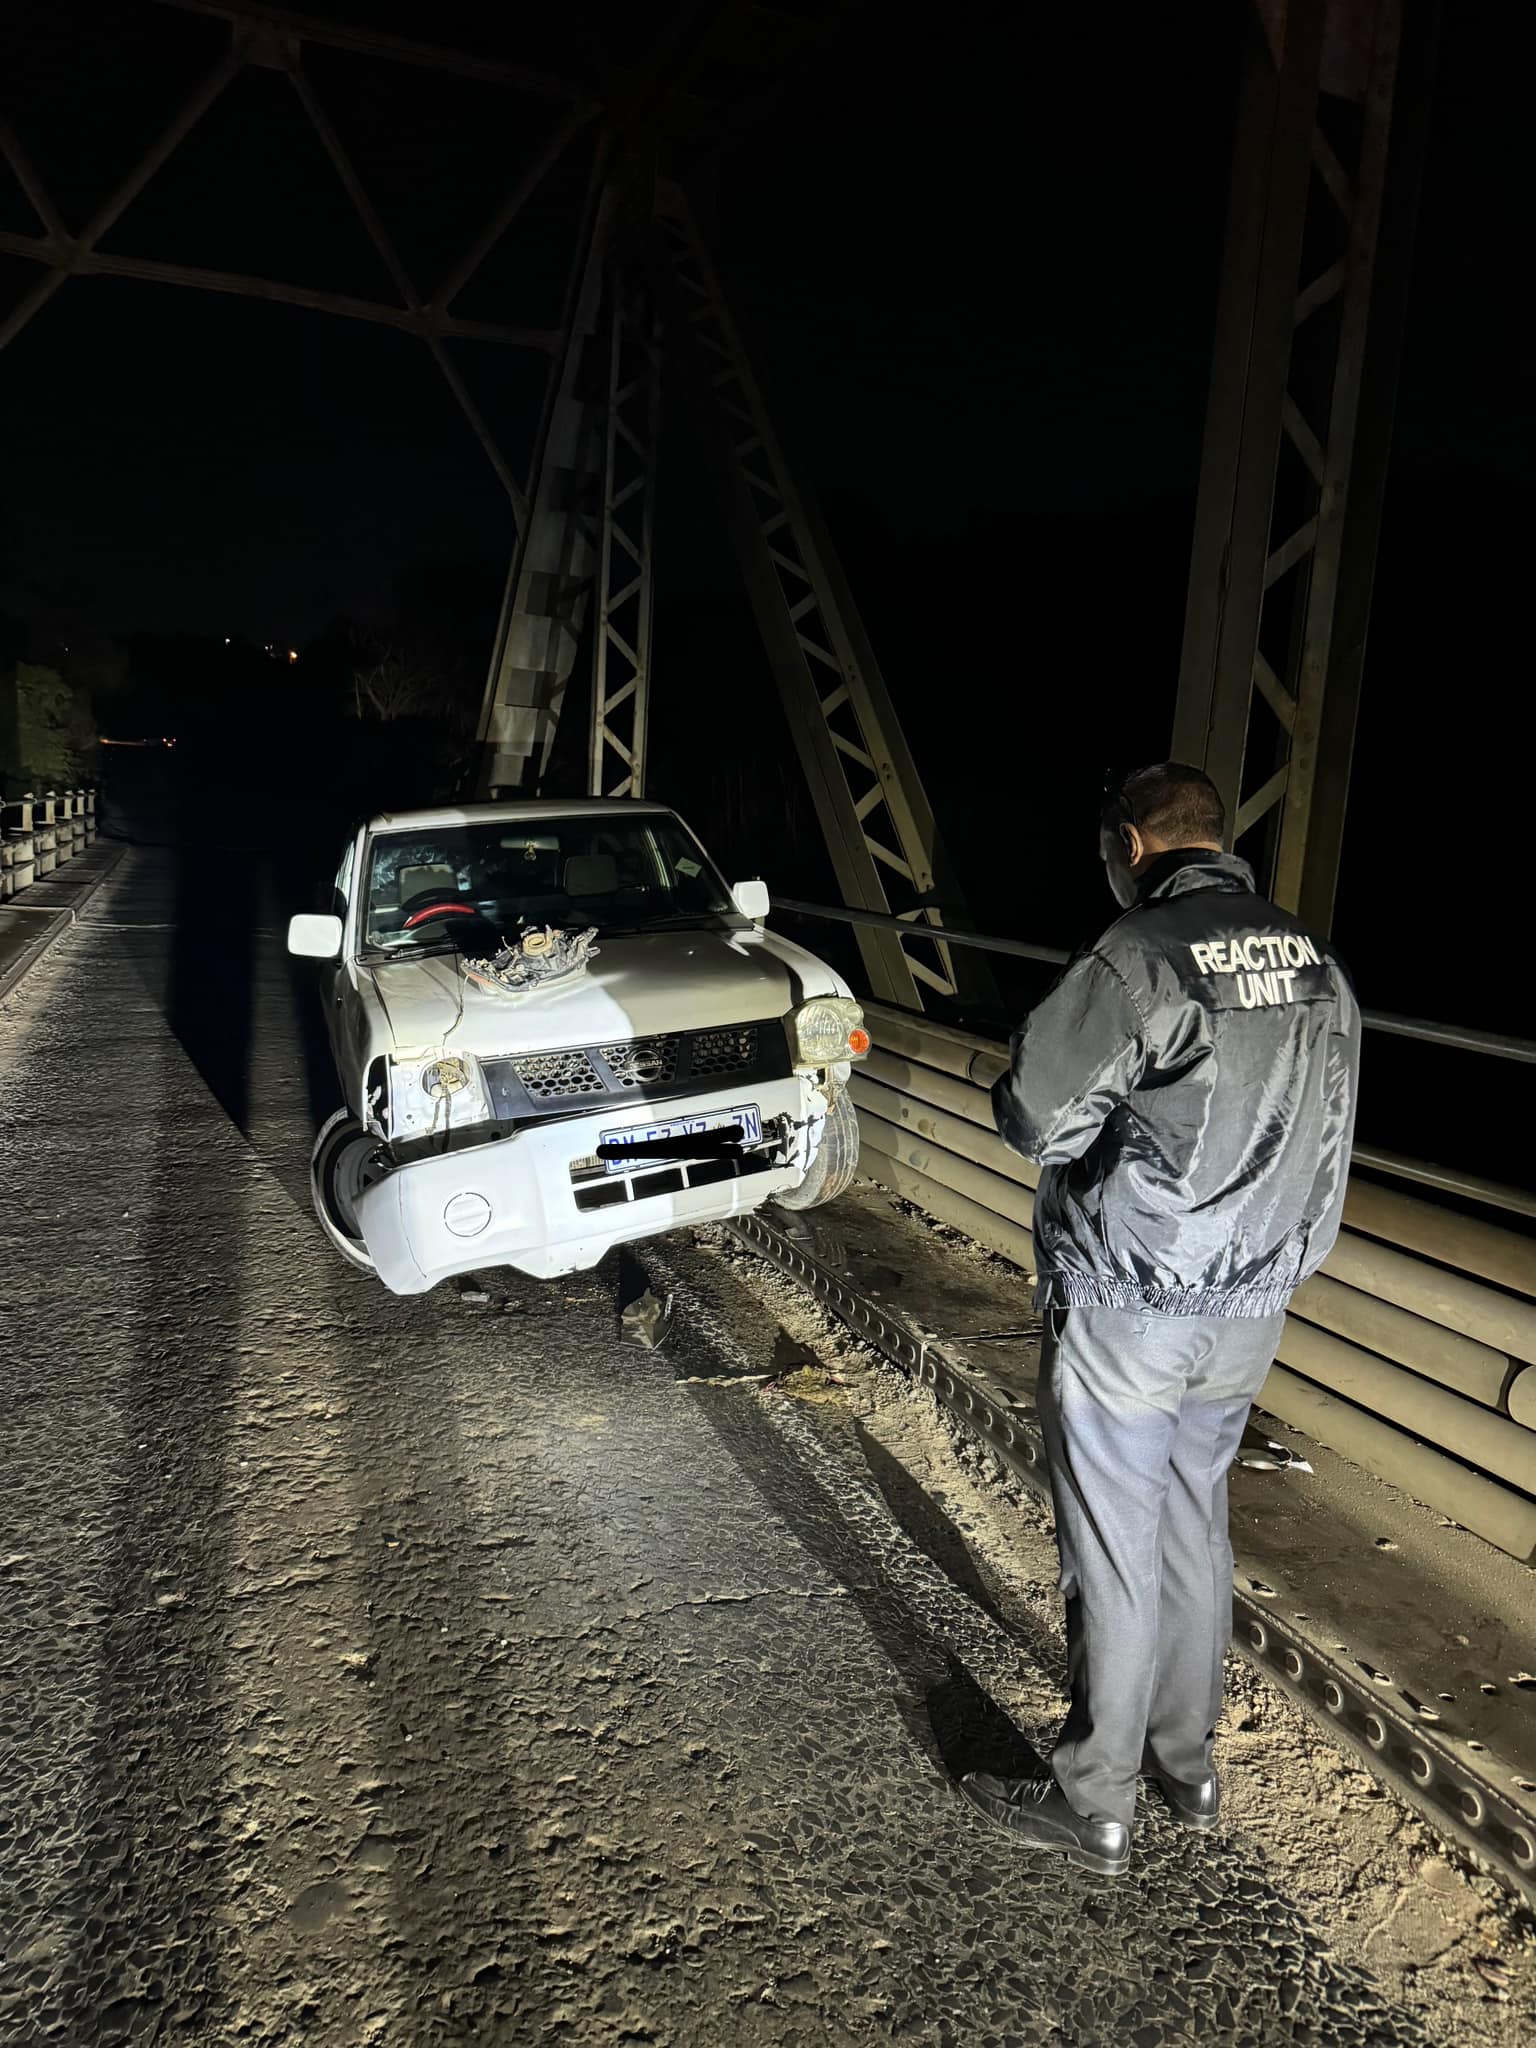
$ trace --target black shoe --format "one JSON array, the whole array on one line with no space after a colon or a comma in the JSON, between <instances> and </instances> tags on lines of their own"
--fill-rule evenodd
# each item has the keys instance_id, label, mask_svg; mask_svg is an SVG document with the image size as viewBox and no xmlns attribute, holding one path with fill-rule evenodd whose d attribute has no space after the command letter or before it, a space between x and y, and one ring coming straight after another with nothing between
<instances>
[{"instance_id":1,"label":"black shoe","mask_svg":"<svg viewBox=\"0 0 1536 2048\"><path fill-rule=\"evenodd\" d=\"M984 1771L967 1772L959 1781L960 1792L977 1809L1026 1844L1056 1850L1078 1866L1108 1877L1122 1875L1129 1866L1130 1828L1122 1823L1092 1820L1074 1811L1052 1777L1017 1779L1003 1778Z\"/></svg>"},{"instance_id":2,"label":"black shoe","mask_svg":"<svg viewBox=\"0 0 1536 2048\"><path fill-rule=\"evenodd\" d=\"M1220 1780L1214 1772L1202 1780L1192 1783L1175 1779L1149 1764L1145 1774L1158 1785L1171 1815L1180 1826L1196 1831L1209 1831L1217 1825L1220 1802Z\"/></svg>"}]
</instances>

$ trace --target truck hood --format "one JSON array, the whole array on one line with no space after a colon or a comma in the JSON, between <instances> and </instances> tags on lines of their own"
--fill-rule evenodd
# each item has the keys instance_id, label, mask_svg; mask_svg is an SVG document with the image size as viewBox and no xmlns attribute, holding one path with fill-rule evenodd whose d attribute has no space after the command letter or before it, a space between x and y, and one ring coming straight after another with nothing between
<instances>
[{"instance_id":1,"label":"truck hood","mask_svg":"<svg viewBox=\"0 0 1536 2048\"><path fill-rule=\"evenodd\" d=\"M355 966L359 991L376 1009L389 1050L401 1058L416 1058L445 1045L484 1059L531 1051L609 1043L670 1032L735 1024L779 1016L810 995L842 992L837 977L822 962L774 933L683 930L599 939L597 956L585 972L568 981L514 996L483 990L468 982L457 954Z\"/></svg>"}]
</instances>

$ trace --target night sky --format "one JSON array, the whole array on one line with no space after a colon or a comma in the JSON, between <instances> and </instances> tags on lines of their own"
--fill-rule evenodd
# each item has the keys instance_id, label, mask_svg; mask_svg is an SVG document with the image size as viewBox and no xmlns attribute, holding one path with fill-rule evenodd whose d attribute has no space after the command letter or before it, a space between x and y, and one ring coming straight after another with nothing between
<instances>
[{"instance_id":1,"label":"night sky","mask_svg":"<svg viewBox=\"0 0 1536 2048\"><path fill-rule=\"evenodd\" d=\"M1240 0L1173 10L809 7L829 38L770 58L774 103L686 156L698 207L775 408L819 490L983 922L1069 942L1097 903L1092 866L1058 857L1055 836L1096 791L1108 760L1162 751L1170 725L1218 272L1240 40ZM387 620L398 578L426 560L479 563L499 577L513 534L502 489L419 342L311 313L115 279L72 280L0 358L0 611L100 628L238 635L302 647L337 614ZM1521 53L1447 8L1339 921L1381 1005L1524 1028L1505 982L1428 986L1407 958L1451 886L1424 837L1474 840L1502 860L1530 798L1527 756L1512 741L1531 681L1525 606L1536 533L1525 262L1532 194ZM102 246L388 299L392 290L285 80L244 72ZM14 0L1 29L7 110L68 222L80 223L222 47L222 25L142 1ZM306 59L315 84L419 285L430 288L560 117L553 103L320 50ZM701 690L727 684L745 725L765 689L708 481L685 441L668 451L660 548L658 775ZM580 5L509 11L498 28L472 8L315 0L315 10L601 81L637 61L674 9ZM512 323L553 321L583 159L574 156L459 309ZM542 365L534 355L463 342L455 356L515 465L522 469ZM0 167L0 229L37 232L27 201ZM0 255L0 302L11 303L37 273ZM1473 933L1496 930L1491 898L1464 909Z\"/></svg>"},{"instance_id":2,"label":"night sky","mask_svg":"<svg viewBox=\"0 0 1536 2048\"><path fill-rule=\"evenodd\" d=\"M1129 24L1113 65L1098 23L1038 22L1015 8L951 8L942 39L895 34L876 8L855 8L827 48L789 36L773 107L717 154L689 156L702 212L776 399L823 487L902 536L953 535L979 519L1133 517L1193 493L1221 226L1236 45L1233 8L1193 8L1174 30ZM511 534L503 494L424 350L407 337L309 313L119 279L74 280L5 354L5 543L10 577L91 610L103 624L303 639L335 611L387 607L391 573L427 551L505 553ZM103 248L387 299L393 291L292 92L277 73L250 70L240 75L104 241ZM221 47L221 25L140 1L93 9L65 3L14 9L6 35L10 114L67 221L83 220ZM434 282L559 116L552 103L319 49L305 57L319 92L419 284ZM534 325L552 318L583 160L572 165L461 303L461 312ZM460 342L455 357L514 460L527 443L540 363L531 354ZM591 77L613 41L608 9L574 7L593 27L541 43L478 35L468 10L431 9L430 36ZM423 9L331 5L331 14L422 31ZM5 183L0 227L36 232L24 195ZM0 258L0 281L13 298L36 273L18 258Z\"/></svg>"}]
</instances>

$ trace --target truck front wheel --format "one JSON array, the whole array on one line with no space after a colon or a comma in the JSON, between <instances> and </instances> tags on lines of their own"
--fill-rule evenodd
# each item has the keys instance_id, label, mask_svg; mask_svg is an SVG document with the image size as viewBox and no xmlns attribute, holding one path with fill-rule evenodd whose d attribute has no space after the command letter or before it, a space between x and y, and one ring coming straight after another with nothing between
<instances>
[{"instance_id":1,"label":"truck front wheel","mask_svg":"<svg viewBox=\"0 0 1536 2048\"><path fill-rule=\"evenodd\" d=\"M820 1144L805 1176L797 1187L780 1193L774 1199L779 1207L792 1210L810 1209L830 1202L847 1189L856 1176L859 1154L859 1131L856 1109L847 1090L841 1090L834 1097L824 1123Z\"/></svg>"},{"instance_id":2,"label":"truck front wheel","mask_svg":"<svg viewBox=\"0 0 1536 2048\"><path fill-rule=\"evenodd\" d=\"M354 1205L364 1189L380 1176L379 1143L345 1109L337 1111L322 1128L313 1147L310 1174L314 1210L329 1241L353 1265L370 1272L375 1268L358 1224Z\"/></svg>"}]
</instances>

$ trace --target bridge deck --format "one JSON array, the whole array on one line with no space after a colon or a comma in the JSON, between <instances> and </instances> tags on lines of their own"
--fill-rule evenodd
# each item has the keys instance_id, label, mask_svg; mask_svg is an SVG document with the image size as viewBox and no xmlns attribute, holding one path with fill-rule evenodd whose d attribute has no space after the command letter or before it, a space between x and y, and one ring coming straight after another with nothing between
<instances>
[{"instance_id":1,"label":"bridge deck","mask_svg":"<svg viewBox=\"0 0 1536 2048\"><path fill-rule=\"evenodd\" d=\"M949 1773L972 1757L1031 1754L1006 1719L1053 1682L1005 1611L917 1541L878 1488L870 1429L709 1379L741 1369L697 1330L656 1354L621 1339L610 1272L547 1286L494 1274L485 1307L448 1289L405 1303L334 1261L307 1210L306 1150L328 1083L304 1024L309 994L281 951L279 892L268 874L223 855L133 853L0 1008L6 1454L0 1652L7 1754L0 1817L1 2012L22 2040L424 2044L449 2041L1078 2043L1495 2041L1505 2010L1464 1959L1502 1921L1474 1886L1456 1909L1459 2003L1408 2010L1338 1950L1311 1897L1268 1862L1258 1827L1196 1843L1149 1813L1128 1881L1114 1888L1009 1848L955 1799ZM1293 1782L1273 1792L1304 1823L1316 1794Z\"/></svg>"}]
</instances>

